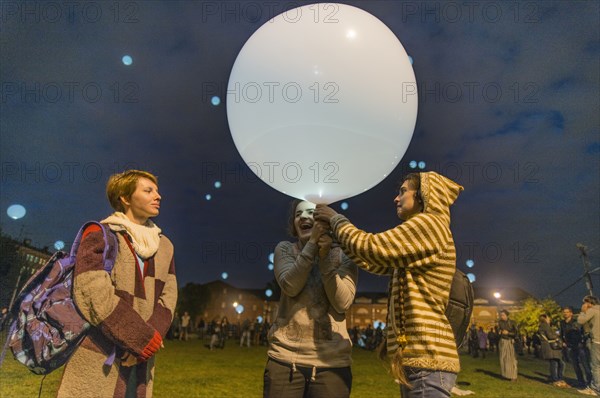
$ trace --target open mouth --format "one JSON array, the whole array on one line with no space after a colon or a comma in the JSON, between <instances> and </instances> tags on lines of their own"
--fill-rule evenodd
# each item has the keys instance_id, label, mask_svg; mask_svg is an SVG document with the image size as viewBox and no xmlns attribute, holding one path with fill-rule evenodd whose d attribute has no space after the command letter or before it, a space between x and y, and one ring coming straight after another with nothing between
<instances>
[{"instance_id":1,"label":"open mouth","mask_svg":"<svg viewBox=\"0 0 600 398\"><path fill-rule=\"evenodd\" d=\"M300 228L302 231L306 231L312 229L313 225L312 223L306 222L307 223L302 223L300 224Z\"/></svg>"}]
</instances>

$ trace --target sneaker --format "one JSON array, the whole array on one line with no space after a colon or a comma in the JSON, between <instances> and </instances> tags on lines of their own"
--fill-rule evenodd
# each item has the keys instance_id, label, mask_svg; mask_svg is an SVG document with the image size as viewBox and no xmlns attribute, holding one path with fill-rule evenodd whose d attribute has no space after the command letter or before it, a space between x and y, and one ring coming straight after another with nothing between
<instances>
[{"instance_id":1,"label":"sneaker","mask_svg":"<svg viewBox=\"0 0 600 398\"><path fill-rule=\"evenodd\" d=\"M587 388L576 390L580 393L584 395L597 396L599 396L598 395L594 390L589 387L585 387Z\"/></svg>"},{"instance_id":2,"label":"sneaker","mask_svg":"<svg viewBox=\"0 0 600 398\"><path fill-rule=\"evenodd\" d=\"M563 380L559 380L552 383L554 387L555 386L561 388L565 388L570 386L565 382Z\"/></svg>"}]
</instances>

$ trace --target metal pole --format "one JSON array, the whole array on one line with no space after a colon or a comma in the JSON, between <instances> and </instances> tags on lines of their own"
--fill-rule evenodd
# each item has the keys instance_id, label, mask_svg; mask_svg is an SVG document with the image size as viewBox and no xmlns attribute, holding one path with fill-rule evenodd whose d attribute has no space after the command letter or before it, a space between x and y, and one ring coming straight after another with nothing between
<instances>
[{"instance_id":1,"label":"metal pole","mask_svg":"<svg viewBox=\"0 0 600 398\"><path fill-rule=\"evenodd\" d=\"M8 309L12 308L13 303L17 292L19 290L19 286L22 275L26 267L24 266L22 266L16 283L13 292Z\"/></svg>"},{"instance_id":2,"label":"metal pole","mask_svg":"<svg viewBox=\"0 0 600 398\"><path fill-rule=\"evenodd\" d=\"M576 247L580 250L584 268L584 272L586 284L587 290L588 288L589 295L593 296L593 290L592 292L593 287L591 278L590 273L590 265L587 256L586 249L588 248L582 244L577 242Z\"/></svg>"}]
</instances>

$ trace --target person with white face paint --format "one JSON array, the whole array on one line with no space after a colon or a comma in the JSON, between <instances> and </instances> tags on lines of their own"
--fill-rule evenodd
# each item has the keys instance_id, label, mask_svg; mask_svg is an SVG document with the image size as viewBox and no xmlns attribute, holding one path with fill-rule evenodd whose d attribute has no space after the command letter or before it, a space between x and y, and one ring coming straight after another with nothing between
<instances>
[{"instance_id":1,"label":"person with white face paint","mask_svg":"<svg viewBox=\"0 0 600 398\"><path fill-rule=\"evenodd\" d=\"M345 314L354 301L358 271L357 267L331 239L328 225L314 221L313 216L316 205L306 201L295 200L290 208L289 233L298 240L294 243L287 241L279 242L274 253L274 273L281 290L280 304L275 321L269 333L268 359L264 374L264 397L290 398L349 397L352 383L351 364L351 352L352 344L346 328Z\"/></svg>"}]
</instances>

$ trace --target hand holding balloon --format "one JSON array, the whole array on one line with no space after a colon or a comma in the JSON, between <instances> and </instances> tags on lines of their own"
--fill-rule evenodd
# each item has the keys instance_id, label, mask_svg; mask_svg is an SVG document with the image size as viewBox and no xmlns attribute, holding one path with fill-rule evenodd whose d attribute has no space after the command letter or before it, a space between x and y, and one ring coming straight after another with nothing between
<instances>
[{"instance_id":1,"label":"hand holding balloon","mask_svg":"<svg viewBox=\"0 0 600 398\"><path fill-rule=\"evenodd\" d=\"M310 242L319 246L319 256L322 258L326 256L330 248L332 243L332 239L328 232L330 232L329 225L326 223L318 221L314 223L309 241Z\"/></svg>"},{"instance_id":2,"label":"hand holding balloon","mask_svg":"<svg viewBox=\"0 0 600 398\"><path fill-rule=\"evenodd\" d=\"M319 239L318 243L319 249L319 256L321 259L325 258L328 254L331 248L333 241L333 239L329 233L327 233L322 235Z\"/></svg>"},{"instance_id":3,"label":"hand holding balloon","mask_svg":"<svg viewBox=\"0 0 600 398\"><path fill-rule=\"evenodd\" d=\"M330 224L331 218L338 214L335 210L328 206L324 205L318 204L314 213L313 214L314 219L317 221L323 222L327 224Z\"/></svg>"},{"instance_id":4,"label":"hand holding balloon","mask_svg":"<svg viewBox=\"0 0 600 398\"><path fill-rule=\"evenodd\" d=\"M328 233L329 231L329 226L327 223L321 222L316 221L313 226L309 241L310 242L317 245L321 236Z\"/></svg>"}]
</instances>

